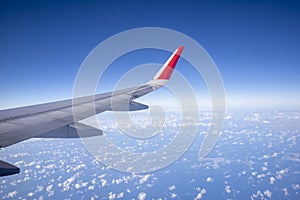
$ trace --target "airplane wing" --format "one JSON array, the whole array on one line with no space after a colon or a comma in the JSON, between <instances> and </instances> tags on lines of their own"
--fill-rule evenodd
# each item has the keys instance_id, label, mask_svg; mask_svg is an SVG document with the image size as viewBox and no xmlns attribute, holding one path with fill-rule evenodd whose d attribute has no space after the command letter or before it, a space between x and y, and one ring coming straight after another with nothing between
<instances>
[{"instance_id":1,"label":"airplane wing","mask_svg":"<svg viewBox=\"0 0 300 200\"><path fill-rule=\"evenodd\" d=\"M102 112L111 110L118 111L132 111L145 109L149 106L133 101L133 100L149 93L161 87L169 80L184 47L180 46L174 52L151 81L143 85L111 92L100 94L55 102L10 109L0 111L0 148L6 147L13 144L35 137L46 138L75 138L79 137L76 129L80 129L86 134L79 136L83 137L88 137L102 135L102 131L93 127L83 124L77 122L81 120ZM19 173L19 168L3 161L0 161L0 176L10 175L12 174ZM74 125L74 111L76 114L76 128Z\"/></svg>"}]
</instances>

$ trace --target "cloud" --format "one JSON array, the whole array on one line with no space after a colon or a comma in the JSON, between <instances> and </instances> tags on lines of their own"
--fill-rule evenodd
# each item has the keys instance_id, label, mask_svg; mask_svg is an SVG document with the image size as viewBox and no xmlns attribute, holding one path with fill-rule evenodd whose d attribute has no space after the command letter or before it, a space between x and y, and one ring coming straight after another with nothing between
<instances>
[{"instance_id":1,"label":"cloud","mask_svg":"<svg viewBox=\"0 0 300 200\"><path fill-rule=\"evenodd\" d=\"M116 194L112 192L110 192L109 194L109 198L108 196L109 200L112 200L116 198Z\"/></svg>"},{"instance_id":2,"label":"cloud","mask_svg":"<svg viewBox=\"0 0 300 200\"><path fill-rule=\"evenodd\" d=\"M74 175L66 180L65 182L64 180L63 186L63 190L61 191L68 191L70 188L71 183L74 182L75 178L79 175L77 174Z\"/></svg>"},{"instance_id":3,"label":"cloud","mask_svg":"<svg viewBox=\"0 0 300 200\"><path fill-rule=\"evenodd\" d=\"M276 177L277 179L281 179L283 175L287 174L289 170L290 169L286 168L284 169L283 169L279 171L276 172Z\"/></svg>"},{"instance_id":4,"label":"cloud","mask_svg":"<svg viewBox=\"0 0 300 200\"><path fill-rule=\"evenodd\" d=\"M120 192L122 193L117 194L117 198L123 198L124 196L124 192Z\"/></svg>"},{"instance_id":5,"label":"cloud","mask_svg":"<svg viewBox=\"0 0 300 200\"><path fill-rule=\"evenodd\" d=\"M175 185L171 185L169 188L170 191L172 191L176 189Z\"/></svg>"},{"instance_id":6,"label":"cloud","mask_svg":"<svg viewBox=\"0 0 300 200\"><path fill-rule=\"evenodd\" d=\"M270 190L266 190L265 192L264 190L264 195L265 195L270 198L272 196L272 192Z\"/></svg>"},{"instance_id":7,"label":"cloud","mask_svg":"<svg viewBox=\"0 0 300 200\"><path fill-rule=\"evenodd\" d=\"M199 192L199 189L200 191L195 198L193 199L196 200L202 199L203 195L206 194L206 189L202 189L200 190L200 187L198 190Z\"/></svg>"},{"instance_id":8,"label":"cloud","mask_svg":"<svg viewBox=\"0 0 300 200\"><path fill-rule=\"evenodd\" d=\"M138 198L140 200L144 200L146 197L146 193L142 192L143 193L139 193Z\"/></svg>"},{"instance_id":9,"label":"cloud","mask_svg":"<svg viewBox=\"0 0 300 200\"><path fill-rule=\"evenodd\" d=\"M171 193L171 197L172 199L177 197L177 194L175 193Z\"/></svg>"},{"instance_id":10,"label":"cloud","mask_svg":"<svg viewBox=\"0 0 300 200\"><path fill-rule=\"evenodd\" d=\"M49 184L46 188L47 193L48 191L48 197L55 195L54 194L53 188L53 184L50 185Z\"/></svg>"},{"instance_id":11,"label":"cloud","mask_svg":"<svg viewBox=\"0 0 300 200\"><path fill-rule=\"evenodd\" d=\"M227 193L231 193L231 189L229 185L227 185L225 186L225 190Z\"/></svg>"},{"instance_id":12,"label":"cloud","mask_svg":"<svg viewBox=\"0 0 300 200\"><path fill-rule=\"evenodd\" d=\"M152 175L148 174L146 175L139 180L139 183L142 184L146 182L150 177Z\"/></svg>"},{"instance_id":13,"label":"cloud","mask_svg":"<svg viewBox=\"0 0 300 200\"><path fill-rule=\"evenodd\" d=\"M13 192L9 192L7 195L8 198L12 198L15 197L18 192L16 191L11 191Z\"/></svg>"},{"instance_id":14,"label":"cloud","mask_svg":"<svg viewBox=\"0 0 300 200\"><path fill-rule=\"evenodd\" d=\"M274 177L270 177L270 184L274 184L274 183L276 179Z\"/></svg>"},{"instance_id":15,"label":"cloud","mask_svg":"<svg viewBox=\"0 0 300 200\"><path fill-rule=\"evenodd\" d=\"M207 177L206 182L212 182L213 180L213 178L209 177Z\"/></svg>"},{"instance_id":16,"label":"cloud","mask_svg":"<svg viewBox=\"0 0 300 200\"><path fill-rule=\"evenodd\" d=\"M101 186L104 187L107 183L108 182L104 179L101 179L101 183L102 181Z\"/></svg>"},{"instance_id":17,"label":"cloud","mask_svg":"<svg viewBox=\"0 0 300 200\"><path fill-rule=\"evenodd\" d=\"M287 188L283 188L282 191L283 191L285 196L288 196L288 192Z\"/></svg>"}]
</instances>

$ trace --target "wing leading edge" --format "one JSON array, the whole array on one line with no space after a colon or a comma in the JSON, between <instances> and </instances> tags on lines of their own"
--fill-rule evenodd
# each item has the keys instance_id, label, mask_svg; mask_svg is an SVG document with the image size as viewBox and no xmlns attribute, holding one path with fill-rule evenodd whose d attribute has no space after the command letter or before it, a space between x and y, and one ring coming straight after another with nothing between
<instances>
[{"instance_id":1,"label":"wing leading edge","mask_svg":"<svg viewBox=\"0 0 300 200\"><path fill-rule=\"evenodd\" d=\"M10 109L0 111L0 148L8 146L34 137L51 138L75 138L79 137L76 129L77 127L86 132L86 137L101 135L104 133L100 130L83 124L78 126L78 121L102 112L111 110L116 111L134 111L148 108L148 106L134 101L133 100L149 93L163 86L169 80L182 52L184 47L178 47L150 82L139 86L115 91L86 97L30 106ZM2 160L0 164L0 169L2 172L7 171L7 174L0 174L0 176L8 175L19 172L19 170L7 170L8 166ZM74 121L73 113L76 112L76 121ZM74 126L74 122L76 122L76 128Z\"/></svg>"}]
</instances>

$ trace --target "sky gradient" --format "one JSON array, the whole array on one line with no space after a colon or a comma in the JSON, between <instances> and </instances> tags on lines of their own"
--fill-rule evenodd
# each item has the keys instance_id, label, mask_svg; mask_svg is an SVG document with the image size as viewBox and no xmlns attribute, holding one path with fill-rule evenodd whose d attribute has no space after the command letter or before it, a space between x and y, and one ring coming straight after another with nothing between
<instances>
[{"instance_id":1,"label":"sky gradient","mask_svg":"<svg viewBox=\"0 0 300 200\"><path fill-rule=\"evenodd\" d=\"M191 37L201 44L210 55L218 67L223 79L226 91L228 105L248 106L300 108L300 61L299 57L300 47L300 1L244 1L171 1L98 1L0 1L0 92L1 96L0 109L72 98L73 85L77 71L84 59L92 49L102 41L115 34L129 29L149 26L169 28L183 33ZM149 53L149 56L135 56L141 63L154 62L164 62L168 55L164 52ZM124 63L129 71L131 62ZM187 74L184 69L179 67L178 71Z\"/></svg>"}]
</instances>

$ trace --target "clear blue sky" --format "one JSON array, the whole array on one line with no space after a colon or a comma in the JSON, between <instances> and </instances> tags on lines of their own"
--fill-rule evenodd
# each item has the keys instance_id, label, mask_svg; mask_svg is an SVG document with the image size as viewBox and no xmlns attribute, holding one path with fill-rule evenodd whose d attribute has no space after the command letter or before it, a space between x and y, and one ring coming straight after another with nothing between
<instances>
[{"instance_id":1,"label":"clear blue sky","mask_svg":"<svg viewBox=\"0 0 300 200\"><path fill-rule=\"evenodd\" d=\"M170 28L181 32L195 39L206 49L217 65L223 78L228 99L230 103L253 104L266 105L293 106L299 109L300 103L300 1L294 1L162 1L27 1L1 0L0 8L0 108L5 108L71 98L73 85L76 74L82 61L93 48L102 41L119 32L134 28L152 26ZM167 53L158 58L152 58L146 61L163 62Z\"/></svg>"}]
</instances>

